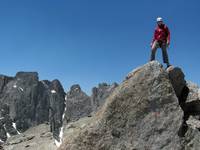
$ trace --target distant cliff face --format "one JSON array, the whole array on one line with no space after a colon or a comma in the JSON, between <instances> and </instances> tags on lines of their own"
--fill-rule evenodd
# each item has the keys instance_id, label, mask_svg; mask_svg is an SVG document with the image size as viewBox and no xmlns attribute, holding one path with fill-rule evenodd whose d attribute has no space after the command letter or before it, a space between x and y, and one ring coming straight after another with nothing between
<instances>
[{"instance_id":1,"label":"distant cliff face","mask_svg":"<svg viewBox=\"0 0 200 150\"><path fill-rule=\"evenodd\" d=\"M59 130L62 124L62 116L64 109L64 101L65 93L62 86L58 80L51 81L39 81L37 72L18 72L15 77L9 77L1 75L0 78L0 108L1 106L0 113L0 139L5 141L8 137L19 133L24 131L33 126L46 122L50 121L50 125L52 129L52 131L55 135L59 134Z\"/></svg>"},{"instance_id":2,"label":"distant cliff face","mask_svg":"<svg viewBox=\"0 0 200 150\"><path fill-rule=\"evenodd\" d=\"M63 122L68 123L79 119L86 116L90 116L104 103L106 98L111 94L117 85L118 84L109 85L105 83L101 84L97 88L93 88L92 96L89 96L81 90L81 87L77 84L71 86L70 90L66 94L61 84L58 80L49 81L45 80L39 81L38 72L18 72L15 77L9 77L4 75L0 75L0 145L4 142L9 138L8 142L13 143L18 138L24 138L19 134L32 128L33 127L37 127L37 125L46 123L49 124L49 129L52 134L53 138L59 143L63 130ZM18 148L18 144L15 145L17 149L24 143L19 141L19 146Z\"/></svg>"},{"instance_id":3,"label":"distant cliff face","mask_svg":"<svg viewBox=\"0 0 200 150\"><path fill-rule=\"evenodd\" d=\"M71 86L69 93L68 91L65 98L66 102L66 106L65 117L67 123L73 121L74 121L86 116L91 116L92 114L90 113L94 112L93 113L97 111L105 102L106 98L110 95L117 86L117 83L115 83L111 85L109 85L105 83L101 83L98 87L94 87L92 90L92 96L88 96L85 92L82 91L80 85L76 84Z\"/></svg>"}]
</instances>

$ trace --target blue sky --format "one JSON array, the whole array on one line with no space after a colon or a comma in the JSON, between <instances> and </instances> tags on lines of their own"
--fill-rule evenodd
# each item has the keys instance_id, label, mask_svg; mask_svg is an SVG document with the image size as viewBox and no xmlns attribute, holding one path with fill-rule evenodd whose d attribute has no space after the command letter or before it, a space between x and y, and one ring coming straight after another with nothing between
<instances>
[{"instance_id":1,"label":"blue sky","mask_svg":"<svg viewBox=\"0 0 200 150\"><path fill-rule=\"evenodd\" d=\"M157 0L64 0L0 0L0 74L13 76L19 71L37 71L41 80L45 79L52 80L56 78L61 81L66 91L71 85L76 83L80 84L83 90L90 93L92 87L97 86L98 83L103 82L111 83L116 82L120 83L128 72L140 65L144 64L149 60L150 52L150 44L155 26L155 20L157 16L161 16L170 29L171 33L171 45L168 51L171 64L181 67L185 73L187 80L190 80L200 85L200 73L199 69L200 47L199 45L200 41L200 16L200 1L196 0L167 0L165 1ZM157 50L157 59L162 62L161 50Z\"/></svg>"}]
</instances>

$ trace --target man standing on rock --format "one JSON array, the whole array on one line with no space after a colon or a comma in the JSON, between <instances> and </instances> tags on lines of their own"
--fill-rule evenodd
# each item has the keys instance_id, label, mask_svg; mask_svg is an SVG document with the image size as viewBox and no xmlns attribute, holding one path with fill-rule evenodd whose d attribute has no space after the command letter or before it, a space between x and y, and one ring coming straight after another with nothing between
<instances>
[{"instance_id":1,"label":"man standing on rock","mask_svg":"<svg viewBox=\"0 0 200 150\"><path fill-rule=\"evenodd\" d=\"M162 50L163 59L164 63L168 64L167 65L168 68L170 65L167 52L167 48L169 47L170 41L170 32L167 26L163 23L163 19L160 17L158 17L156 21L157 21L157 26L155 30L153 39L151 43L151 56L150 61L151 61L155 60L155 56L157 48L161 48Z\"/></svg>"}]
</instances>

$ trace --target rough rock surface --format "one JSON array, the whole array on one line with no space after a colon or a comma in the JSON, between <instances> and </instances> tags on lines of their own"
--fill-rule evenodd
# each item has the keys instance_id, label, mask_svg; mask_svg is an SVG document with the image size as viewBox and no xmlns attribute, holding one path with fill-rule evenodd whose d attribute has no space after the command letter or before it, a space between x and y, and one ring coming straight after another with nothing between
<instances>
[{"instance_id":1,"label":"rough rock surface","mask_svg":"<svg viewBox=\"0 0 200 150\"><path fill-rule=\"evenodd\" d=\"M54 134L55 132L55 138L59 131L62 124L62 116L64 109L65 93L59 81L55 80L51 82L46 80L42 81L39 81L38 72L18 72L15 77L9 77L1 75L0 78L0 135L0 139L4 141L10 136L17 134L19 132L23 132L29 128L36 125L50 121L50 125Z\"/></svg>"},{"instance_id":2,"label":"rough rock surface","mask_svg":"<svg viewBox=\"0 0 200 150\"><path fill-rule=\"evenodd\" d=\"M70 90L66 95L59 81L55 79L51 82L47 80L39 81L37 72L18 72L15 77L8 77L0 74L0 149L2 149L1 145L3 144L4 149L9 150L28 149L26 150L45 149L52 150L56 149L54 138L63 143L59 149L76 150L145 150L158 150L162 149L167 150L199 150L200 144L200 134L198 129L200 129L200 123L199 118L191 116L188 122L189 128L184 137L180 138L177 134L182 121L183 113L179 106L177 97L186 83L182 69L175 67L170 67L166 72L158 62L154 61L132 71L119 86L115 83L111 85L104 83L100 84L92 90L92 96L90 97L82 91L79 85L73 85ZM199 87L193 83L187 82L190 92L187 101L199 100L200 94ZM63 119L67 119L67 124L63 124ZM61 141L58 137L64 137ZM173 70L171 75L169 69Z\"/></svg>"},{"instance_id":3,"label":"rough rock surface","mask_svg":"<svg viewBox=\"0 0 200 150\"><path fill-rule=\"evenodd\" d=\"M56 150L57 148L55 144L54 145L54 141L52 133L50 131L49 125L47 124L41 124L39 125L31 128L24 132L19 135L13 136L9 138L3 146L4 148L4 150L41 150Z\"/></svg>"},{"instance_id":4,"label":"rough rock surface","mask_svg":"<svg viewBox=\"0 0 200 150\"><path fill-rule=\"evenodd\" d=\"M200 101L200 89L198 85L189 81L188 83L187 81L187 85L190 90L190 92L188 96L188 100L190 101L199 99Z\"/></svg>"},{"instance_id":5,"label":"rough rock surface","mask_svg":"<svg viewBox=\"0 0 200 150\"><path fill-rule=\"evenodd\" d=\"M94 87L92 90L92 94L91 98L93 110L95 112L102 107L105 102L106 98L111 94L118 85L117 83L113 83L112 85L108 85L107 83L102 83L97 86L99 87Z\"/></svg>"},{"instance_id":6,"label":"rough rock surface","mask_svg":"<svg viewBox=\"0 0 200 150\"><path fill-rule=\"evenodd\" d=\"M63 144L61 145L60 150L134 150L143 150L147 149L156 150L164 149L167 150L171 149L176 150L191 149L198 150L200 143L199 141L200 137L199 131L195 128L189 128L189 129L184 138L179 138L177 134L182 118L183 113L179 106L178 101L167 72L164 70L158 62L154 61L136 69L127 76L125 80L121 83L107 99L105 105L88 121L84 125L81 129L72 130L69 134L71 136L66 136Z\"/></svg>"}]
</instances>

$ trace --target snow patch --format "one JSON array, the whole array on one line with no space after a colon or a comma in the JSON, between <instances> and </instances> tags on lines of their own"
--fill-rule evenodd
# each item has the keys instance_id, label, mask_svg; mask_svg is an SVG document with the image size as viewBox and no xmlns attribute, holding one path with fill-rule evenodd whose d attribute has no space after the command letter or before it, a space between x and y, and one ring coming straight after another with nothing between
<instances>
[{"instance_id":1,"label":"snow patch","mask_svg":"<svg viewBox=\"0 0 200 150\"><path fill-rule=\"evenodd\" d=\"M63 134L64 126L63 128L64 125L61 126L63 127L61 127L59 135L60 141L57 141L55 138L55 143L57 147L61 147L60 146L62 143L63 138ZM65 113L67 108L66 107L66 101L65 103L65 107L62 117L62 124L63 122L63 121L65 117ZM66 97L65 96L65 98L66 98Z\"/></svg>"},{"instance_id":2,"label":"snow patch","mask_svg":"<svg viewBox=\"0 0 200 150\"><path fill-rule=\"evenodd\" d=\"M55 143L57 147L60 147L61 143L62 145L63 132L63 127L62 125L59 135L60 141L57 141L55 138Z\"/></svg>"},{"instance_id":3,"label":"snow patch","mask_svg":"<svg viewBox=\"0 0 200 150\"><path fill-rule=\"evenodd\" d=\"M75 91L79 91L79 88L75 88Z\"/></svg>"},{"instance_id":4,"label":"snow patch","mask_svg":"<svg viewBox=\"0 0 200 150\"><path fill-rule=\"evenodd\" d=\"M46 88L50 87L43 81L41 81Z\"/></svg>"},{"instance_id":5,"label":"snow patch","mask_svg":"<svg viewBox=\"0 0 200 150\"><path fill-rule=\"evenodd\" d=\"M62 120L64 120L65 116L66 108L67 110L66 105L64 111L64 112L62 116Z\"/></svg>"},{"instance_id":6,"label":"snow patch","mask_svg":"<svg viewBox=\"0 0 200 150\"><path fill-rule=\"evenodd\" d=\"M7 134L7 138L10 138L11 136L7 131L6 136Z\"/></svg>"},{"instance_id":7,"label":"snow patch","mask_svg":"<svg viewBox=\"0 0 200 150\"><path fill-rule=\"evenodd\" d=\"M13 88L17 89L15 88L17 88L23 92L25 90L21 87L19 87L15 84L14 83Z\"/></svg>"},{"instance_id":8,"label":"snow patch","mask_svg":"<svg viewBox=\"0 0 200 150\"><path fill-rule=\"evenodd\" d=\"M17 130L16 126L16 123L13 122L12 125L15 130L16 130L19 135L21 133Z\"/></svg>"},{"instance_id":9,"label":"snow patch","mask_svg":"<svg viewBox=\"0 0 200 150\"><path fill-rule=\"evenodd\" d=\"M23 88L19 87L19 89L23 92L24 91Z\"/></svg>"},{"instance_id":10,"label":"snow patch","mask_svg":"<svg viewBox=\"0 0 200 150\"><path fill-rule=\"evenodd\" d=\"M0 143L4 143L5 142L0 139Z\"/></svg>"},{"instance_id":11,"label":"snow patch","mask_svg":"<svg viewBox=\"0 0 200 150\"><path fill-rule=\"evenodd\" d=\"M4 117L1 117L0 120L4 119Z\"/></svg>"},{"instance_id":12,"label":"snow patch","mask_svg":"<svg viewBox=\"0 0 200 150\"><path fill-rule=\"evenodd\" d=\"M6 133L8 139L9 138L12 136L7 132ZM6 130L5 123L3 126L6 132L8 130Z\"/></svg>"},{"instance_id":13,"label":"snow patch","mask_svg":"<svg viewBox=\"0 0 200 150\"><path fill-rule=\"evenodd\" d=\"M60 142L55 139L55 143L57 147L61 147L59 146L63 143L60 141Z\"/></svg>"},{"instance_id":14,"label":"snow patch","mask_svg":"<svg viewBox=\"0 0 200 150\"><path fill-rule=\"evenodd\" d=\"M63 127L62 125L61 130L59 136L62 142L63 132Z\"/></svg>"},{"instance_id":15,"label":"snow patch","mask_svg":"<svg viewBox=\"0 0 200 150\"><path fill-rule=\"evenodd\" d=\"M52 92L53 94L57 92L55 90L51 90L51 94Z\"/></svg>"}]
</instances>

